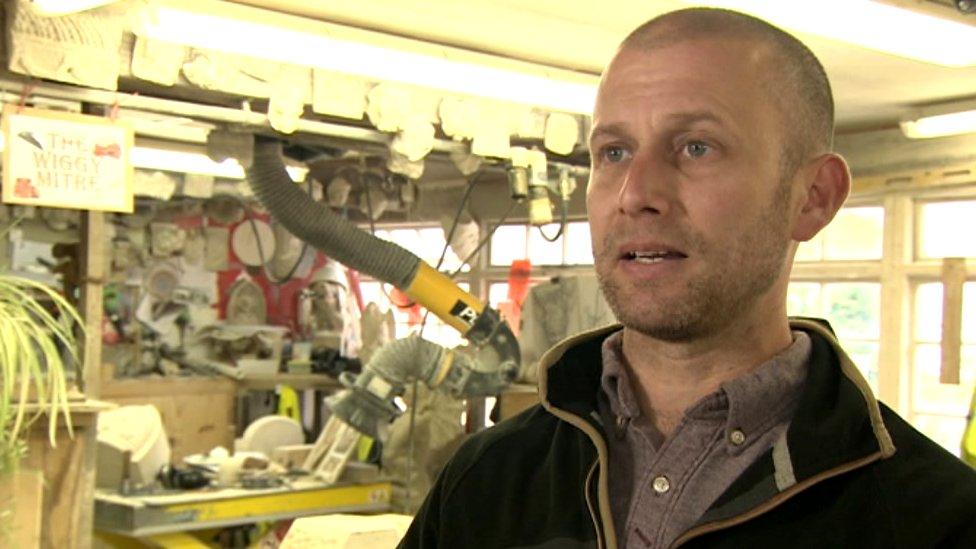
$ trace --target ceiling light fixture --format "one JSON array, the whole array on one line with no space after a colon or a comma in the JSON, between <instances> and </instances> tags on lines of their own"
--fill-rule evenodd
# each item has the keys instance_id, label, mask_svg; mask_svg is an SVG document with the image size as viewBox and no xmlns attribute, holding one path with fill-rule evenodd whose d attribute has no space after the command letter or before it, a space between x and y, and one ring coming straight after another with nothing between
<instances>
[{"instance_id":1,"label":"ceiling light fixture","mask_svg":"<svg viewBox=\"0 0 976 549\"><path fill-rule=\"evenodd\" d=\"M964 46L976 43L976 27L871 0L826 0L795 2L760 0L721 0L699 1L688 0L693 4L732 9L751 14L790 30L836 40L857 46L927 63L953 67L976 66L976 48Z\"/></svg>"},{"instance_id":2,"label":"ceiling light fixture","mask_svg":"<svg viewBox=\"0 0 976 549\"><path fill-rule=\"evenodd\" d=\"M976 101L921 109L915 119L902 121L900 125L903 134L907 137L915 139L922 139L958 135L968 133L976 133Z\"/></svg>"},{"instance_id":3,"label":"ceiling light fixture","mask_svg":"<svg viewBox=\"0 0 976 549\"><path fill-rule=\"evenodd\" d=\"M135 168L197 174L232 179L244 179L246 175L243 167L235 159L227 159L221 162L215 162L203 153L192 152L152 147L134 146L130 153L130 161ZM293 181L303 181L308 172L307 168L296 166L286 166L286 170Z\"/></svg>"},{"instance_id":4,"label":"ceiling light fixture","mask_svg":"<svg viewBox=\"0 0 976 549\"><path fill-rule=\"evenodd\" d=\"M553 110L590 115L594 103L598 80L596 76L383 34L294 16L218 0L159 0L147 5L134 32L138 35L167 42L239 54L279 62L324 69L363 77L370 80L398 82L461 94L531 105Z\"/></svg>"}]
</instances>

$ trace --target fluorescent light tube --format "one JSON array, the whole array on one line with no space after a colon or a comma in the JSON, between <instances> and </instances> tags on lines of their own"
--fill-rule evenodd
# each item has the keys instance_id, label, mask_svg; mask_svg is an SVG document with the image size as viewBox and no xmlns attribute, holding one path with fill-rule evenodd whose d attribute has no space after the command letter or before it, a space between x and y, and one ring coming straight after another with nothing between
<instances>
[{"instance_id":1,"label":"fluorescent light tube","mask_svg":"<svg viewBox=\"0 0 976 549\"><path fill-rule=\"evenodd\" d=\"M134 146L130 154L130 160L133 166L137 168L159 170L183 173L199 174L232 179L245 179L245 170L235 159L227 159L221 162L216 162L210 159L206 154L148 147ZM295 166L286 166L286 170L293 181L302 181L308 172L307 168Z\"/></svg>"},{"instance_id":2,"label":"fluorescent light tube","mask_svg":"<svg viewBox=\"0 0 976 549\"><path fill-rule=\"evenodd\" d=\"M969 110L959 112L927 116L915 120L900 122L901 130L906 137L917 139L940 137L976 132L976 110Z\"/></svg>"},{"instance_id":3,"label":"fluorescent light tube","mask_svg":"<svg viewBox=\"0 0 976 549\"><path fill-rule=\"evenodd\" d=\"M688 1L694 4L731 9L751 14L790 30L832 39L904 58L951 67L963 67L976 65L976 26L969 25L870 0L806 0L802 1L744 0L712 0L708 1Z\"/></svg>"},{"instance_id":4,"label":"fluorescent light tube","mask_svg":"<svg viewBox=\"0 0 976 549\"><path fill-rule=\"evenodd\" d=\"M598 77L560 69L370 32L224 2L200 0L164 0L147 6L140 23L134 30L138 35L167 42L239 54L279 62L324 69L380 81L390 81L419 86L460 94L513 102L573 113L590 114L595 101Z\"/></svg>"}]
</instances>

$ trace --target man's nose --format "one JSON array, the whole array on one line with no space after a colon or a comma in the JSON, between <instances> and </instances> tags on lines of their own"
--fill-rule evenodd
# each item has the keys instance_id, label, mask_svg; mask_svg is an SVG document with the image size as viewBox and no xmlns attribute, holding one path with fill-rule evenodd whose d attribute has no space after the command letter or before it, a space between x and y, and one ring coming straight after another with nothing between
<instances>
[{"instance_id":1,"label":"man's nose","mask_svg":"<svg viewBox=\"0 0 976 549\"><path fill-rule=\"evenodd\" d=\"M668 169L661 160L655 158L650 154L643 154L634 156L626 173L618 194L618 206L621 212L627 215L657 214L662 215L668 213L673 191L667 182L668 178Z\"/></svg>"}]
</instances>

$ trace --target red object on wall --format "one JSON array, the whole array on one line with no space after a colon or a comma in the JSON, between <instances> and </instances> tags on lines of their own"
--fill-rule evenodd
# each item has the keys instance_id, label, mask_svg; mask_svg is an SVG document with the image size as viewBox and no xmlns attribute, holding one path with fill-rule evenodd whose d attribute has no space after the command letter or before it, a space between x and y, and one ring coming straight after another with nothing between
<instances>
[{"instance_id":1,"label":"red object on wall","mask_svg":"<svg viewBox=\"0 0 976 549\"><path fill-rule=\"evenodd\" d=\"M218 314L221 319L226 319L226 308L231 287L244 271L252 281L262 288L267 305L267 324L288 327L293 333L298 331L298 301L300 292L308 286L311 278L326 262L326 256L321 252L313 250L315 257L312 268L305 277L292 279L282 284L275 284L267 277L263 268L245 265L234 253L232 248L229 244L228 269L217 273L218 297ZM222 225L210 222L210 226L220 226L228 228L228 239L230 239L238 225L249 223L246 218L239 222L227 225ZM270 222L271 215L251 212L254 219Z\"/></svg>"}]
</instances>

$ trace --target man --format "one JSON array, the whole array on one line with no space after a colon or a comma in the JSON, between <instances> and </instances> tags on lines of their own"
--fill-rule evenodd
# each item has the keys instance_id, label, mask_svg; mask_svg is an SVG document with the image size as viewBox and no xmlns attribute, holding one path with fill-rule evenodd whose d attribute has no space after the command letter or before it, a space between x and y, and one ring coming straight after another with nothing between
<instances>
[{"instance_id":1,"label":"man","mask_svg":"<svg viewBox=\"0 0 976 549\"><path fill-rule=\"evenodd\" d=\"M831 152L834 108L826 75L813 54L793 37L755 18L723 10L693 9L666 14L641 26L625 40L601 78L590 139L591 171L587 200L597 274L607 299L622 325L565 340L543 358L539 374L542 405L469 440L445 469L402 543L403 547L862 547L976 546L976 474L878 403L827 327L816 322L787 320L785 305L790 268L797 243L808 240L830 222L850 191L850 174L843 158Z\"/></svg>"}]
</instances>

